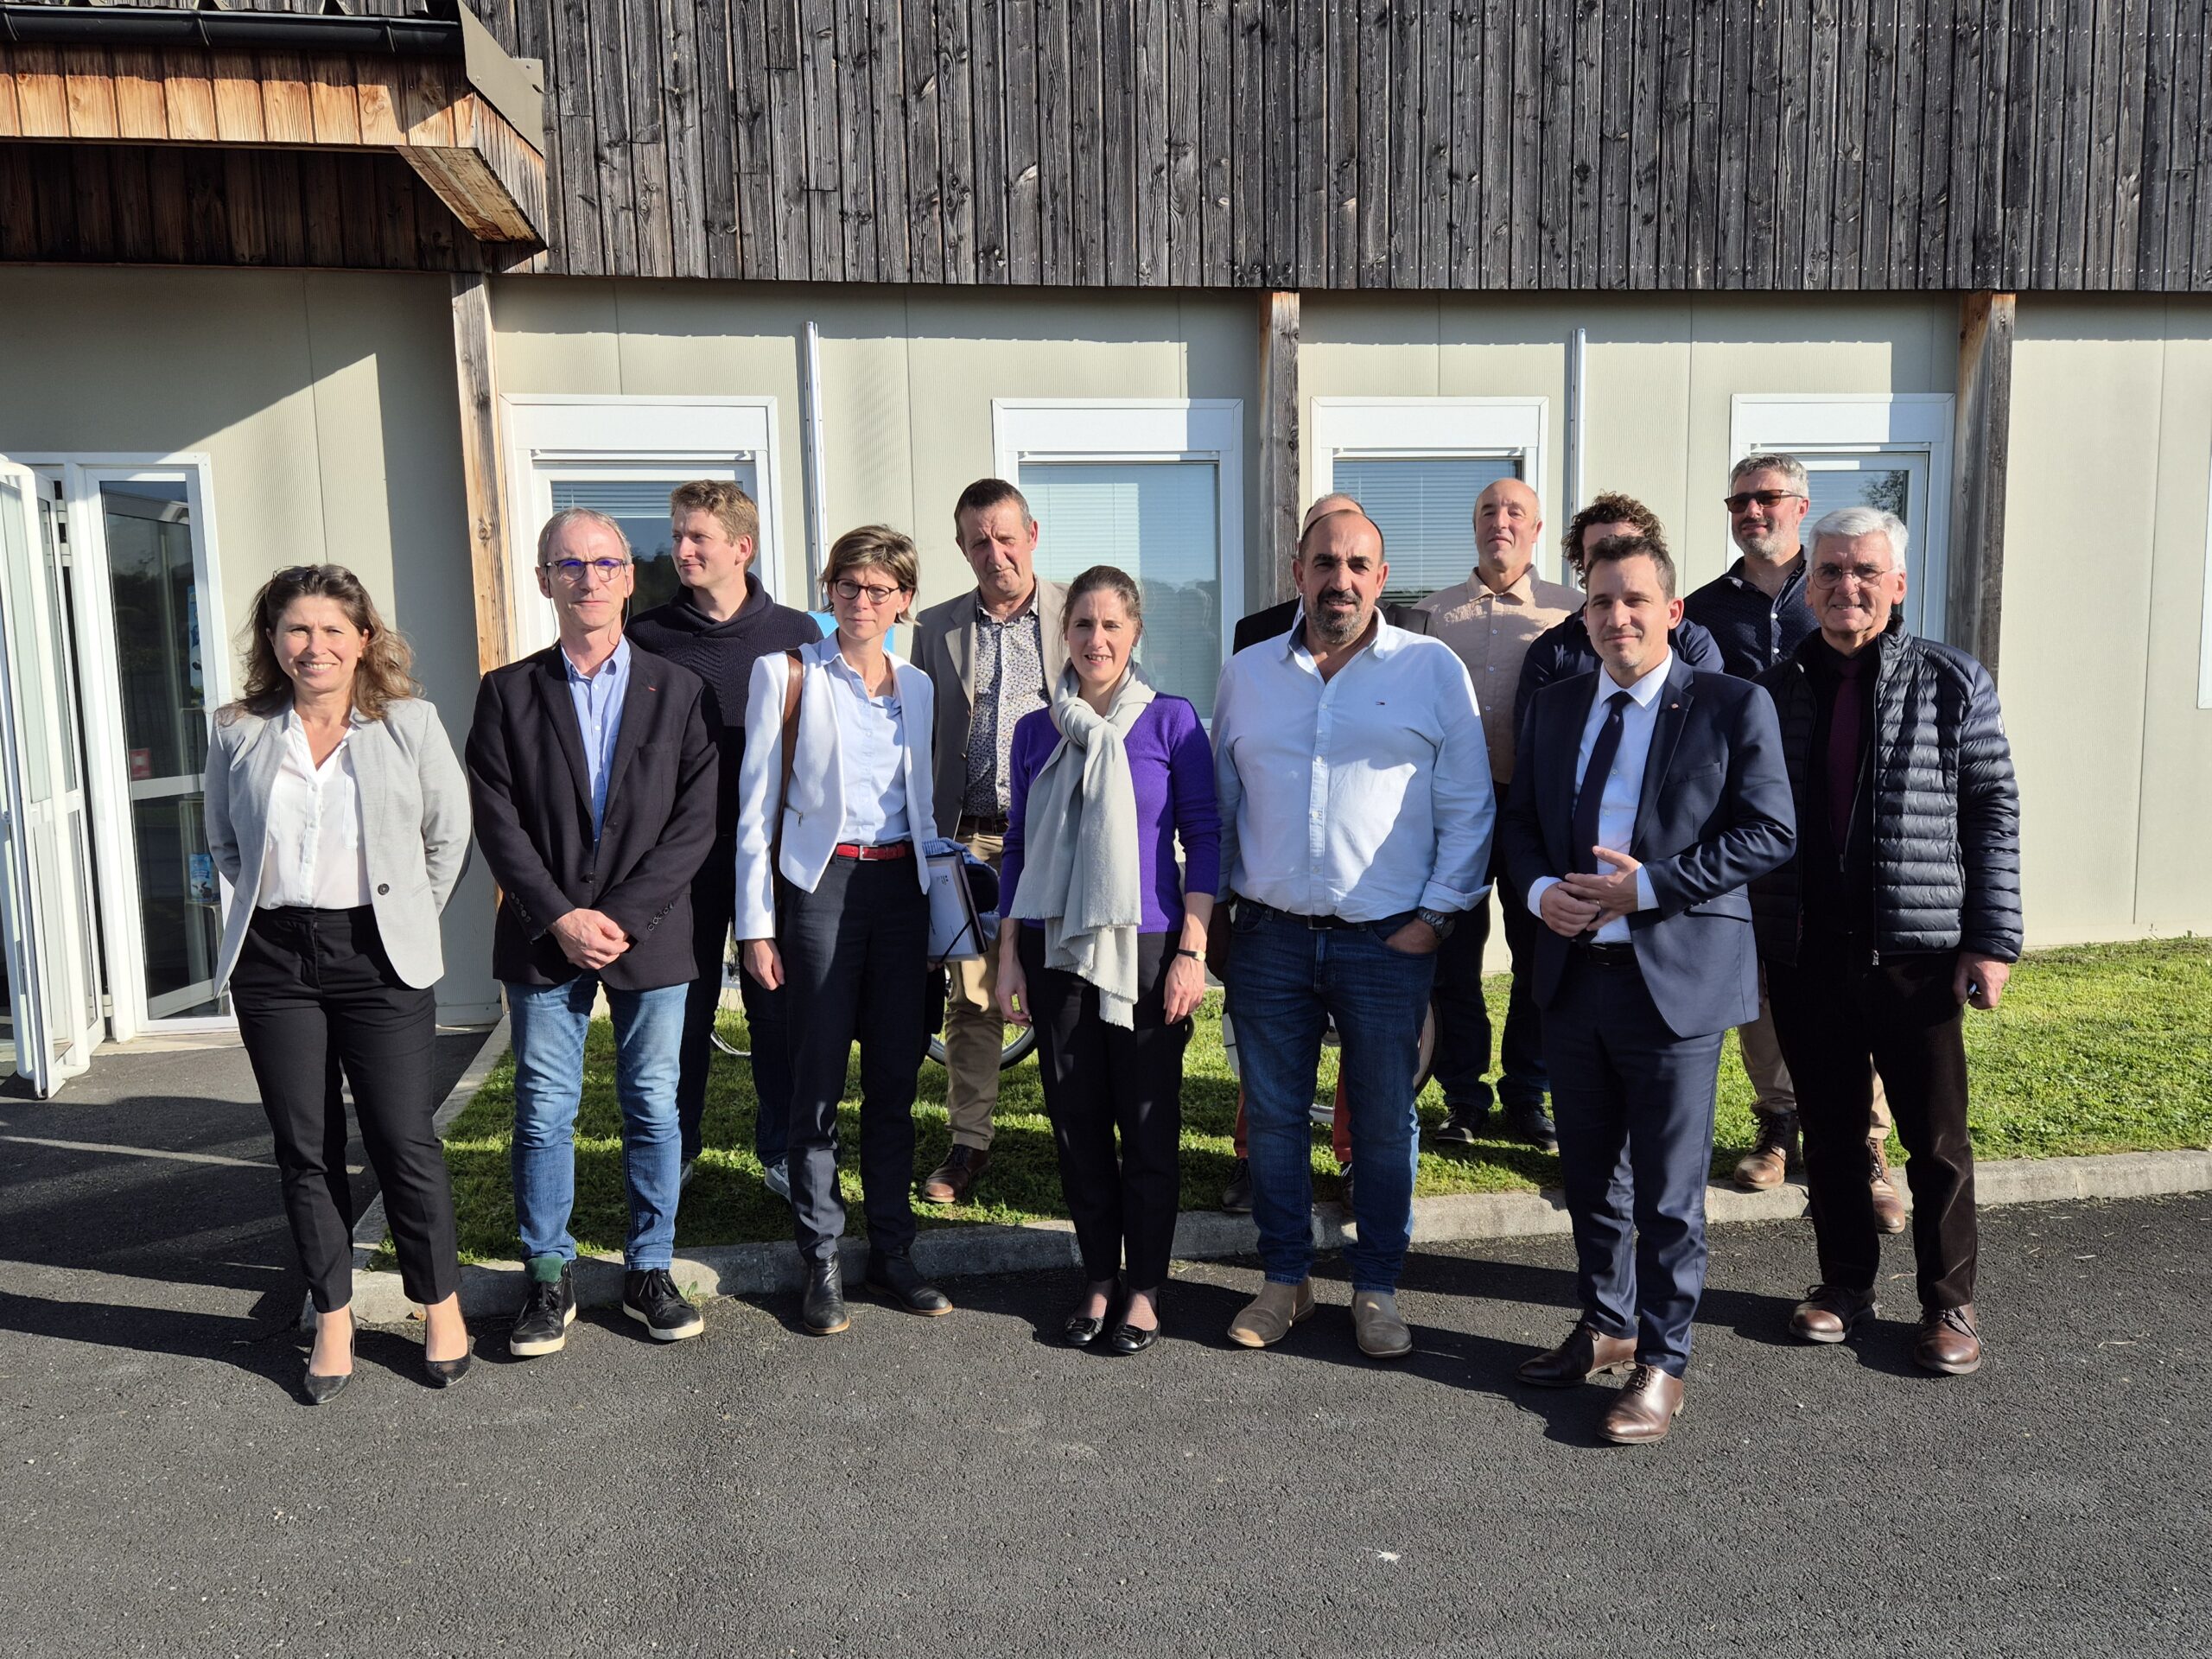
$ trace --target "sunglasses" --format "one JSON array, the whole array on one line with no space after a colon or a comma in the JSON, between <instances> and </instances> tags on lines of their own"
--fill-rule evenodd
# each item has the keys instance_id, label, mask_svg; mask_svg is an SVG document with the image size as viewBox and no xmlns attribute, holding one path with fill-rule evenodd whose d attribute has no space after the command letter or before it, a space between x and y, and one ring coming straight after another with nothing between
<instances>
[{"instance_id":1,"label":"sunglasses","mask_svg":"<svg viewBox=\"0 0 2212 1659\"><path fill-rule=\"evenodd\" d=\"M1781 502L1792 499L1802 500L1808 499L1800 493L1775 490L1761 490L1751 492L1741 492L1724 497L1724 505L1732 514L1739 514L1755 502L1764 508L1770 509Z\"/></svg>"}]
</instances>

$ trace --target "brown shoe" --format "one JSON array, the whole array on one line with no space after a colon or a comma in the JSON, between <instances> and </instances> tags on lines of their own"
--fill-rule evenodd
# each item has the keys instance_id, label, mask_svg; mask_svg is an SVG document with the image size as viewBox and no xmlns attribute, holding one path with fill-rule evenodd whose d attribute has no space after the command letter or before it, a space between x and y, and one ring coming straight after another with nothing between
<instances>
[{"instance_id":1,"label":"brown shoe","mask_svg":"<svg viewBox=\"0 0 2212 1659\"><path fill-rule=\"evenodd\" d=\"M921 1184L918 1195L926 1202L940 1205L951 1205L965 1201L976 1179L989 1161L988 1151L957 1144L950 1150L944 1163L931 1173Z\"/></svg>"},{"instance_id":2,"label":"brown shoe","mask_svg":"<svg viewBox=\"0 0 2212 1659\"><path fill-rule=\"evenodd\" d=\"M1916 1363L1927 1370L1947 1375L1970 1375L1979 1369L1983 1353L1975 1326L1974 1306L1970 1303L1954 1308L1925 1310L1913 1345Z\"/></svg>"},{"instance_id":3,"label":"brown shoe","mask_svg":"<svg viewBox=\"0 0 2212 1659\"><path fill-rule=\"evenodd\" d=\"M1369 1358L1398 1359L1410 1354L1414 1346L1409 1330L1397 1311L1394 1292L1363 1291L1354 1294L1351 1311L1358 1347Z\"/></svg>"},{"instance_id":4,"label":"brown shoe","mask_svg":"<svg viewBox=\"0 0 2212 1659\"><path fill-rule=\"evenodd\" d=\"M1681 1380L1650 1365L1638 1365L1600 1424L1600 1435L1614 1444L1629 1445L1656 1442L1667 1437L1672 1421L1683 1408L1683 1384Z\"/></svg>"},{"instance_id":5,"label":"brown shoe","mask_svg":"<svg viewBox=\"0 0 2212 1659\"><path fill-rule=\"evenodd\" d=\"M1262 1348L1281 1341L1295 1324L1311 1316L1317 1306L1310 1277L1292 1287L1270 1281L1262 1284L1260 1294L1234 1319L1226 1333L1232 1342L1250 1348Z\"/></svg>"},{"instance_id":6,"label":"brown shoe","mask_svg":"<svg viewBox=\"0 0 2212 1659\"><path fill-rule=\"evenodd\" d=\"M1578 1325L1559 1346L1521 1363L1515 1373L1520 1381L1536 1386L1560 1388L1577 1385L1600 1374L1616 1371L1632 1363L1637 1344L1632 1338L1608 1336L1586 1322Z\"/></svg>"},{"instance_id":7,"label":"brown shoe","mask_svg":"<svg viewBox=\"0 0 2212 1659\"><path fill-rule=\"evenodd\" d=\"M1732 1174L1738 1186L1749 1191L1766 1191L1779 1185L1799 1166L1799 1122L1795 1112L1760 1113L1758 1138L1752 1151L1738 1161Z\"/></svg>"},{"instance_id":8,"label":"brown shoe","mask_svg":"<svg viewBox=\"0 0 2212 1659\"><path fill-rule=\"evenodd\" d=\"M1904 1230L1909 1218L1901 1197L1892 1182L1883 1142L1869 1141L1871 1160L1870 1188L1878 1230L1885 1235L1896 1235Z\"/></svg>"},{"instance_id":9,"label":"brown shoe","mask_svg":"<svg viewBox=\"0 0 2212 1659\"><path fill-rule=\"evenodd\" d=\"M1821 1344L1842 1343L1857 1323L1876 1313L1878 1305L1871 1291L1864 1292L1826 1285L1815 1285L1809 1289L1806 1300L1797 1304L1789 1325L1791 1333L1806 1341Z\"/></svg>"}]
</instances>

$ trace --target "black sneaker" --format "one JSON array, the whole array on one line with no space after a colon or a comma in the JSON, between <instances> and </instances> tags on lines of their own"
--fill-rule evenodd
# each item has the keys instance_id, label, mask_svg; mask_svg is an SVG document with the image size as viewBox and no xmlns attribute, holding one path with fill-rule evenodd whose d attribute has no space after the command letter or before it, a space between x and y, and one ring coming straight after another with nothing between
<instances>
[{"instance_id":1,"label":"black sneaker","mask_svg":"<svg viewBox=\"0 0 2212 1659\"><path fill-rule=\"evenodd\" d=\"M1224 1212L1233 1214L1248 1214L1252 1210L1252 1181L1249 1159L1239 1158L1235 1160L1232 1174L1221 1194L1219 1207Z\"/></svg>"},{"instance_id":2,"label":"black sneaker","mask_svg":"<svg viewBox=\"0 0 2212 1659\"><path fill-rule=\"evenodd\" d=\"M668 1269L626 1272L622 1306L626 1316L645 1325L654 1340L671 1342L696 1337L703 1332L703 1319L697 1308L685 1299L678 1290Z\"/></svg>"},{"instance_id":3,"label":"black sneaker","mask_svg":"<svg viewBox=\"0 0 2212 1659\"><path fill-rule=\"evenodd\" d=\"M563 1262L557 1280L532 1279L528 1285L525 1299L512 1325L508 1345L512 1355L528 1357L559 1351L565 1346L567 1329L576 1319L576 1306L573 1287L573 1263Z\"/></svg>"},{"instance_id":4,"label":"black sneaker","mask_svg":"<svg viewBox=\"0 0 2212 1659\"><path fill-rule=\"evenodd\" d=\"M1463 1103L1447 1105L1445 1120L1429 1136L1433 1144L1471 1146L1484 1135L1490 1108L1485 1104Z\"/></svg>"}]
</instances>

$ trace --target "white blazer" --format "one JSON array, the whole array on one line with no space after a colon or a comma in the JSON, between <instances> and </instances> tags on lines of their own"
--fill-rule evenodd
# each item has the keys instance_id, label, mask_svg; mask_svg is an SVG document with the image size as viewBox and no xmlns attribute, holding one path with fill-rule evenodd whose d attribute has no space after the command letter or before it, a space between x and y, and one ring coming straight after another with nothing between
<instances>
[{"instance_id":1,"label":"white blazer","mask_svg":"<svg viewBox=\"0 0 2212 1659\"><path fill-rule=\"evenodd\" d=\"M772 855L772 827L780 817L783 829L779 870L793 885L813 892L833 855L844 819L845 802L840 738L827 666L838 652L835 633L799 650L803 677L789 798L782 790L782 721L789 668L787 652L773 652L757 659L749 683L745 745L740 775L740 812L735 857L735 935L741 941L776 937ZM929 884L925 845L937 837L931 791L931 747L933 725L933 687L925 672L889 652L901 700L906 810L918 884L925 893Z\"/></svg>"}]
</instances>

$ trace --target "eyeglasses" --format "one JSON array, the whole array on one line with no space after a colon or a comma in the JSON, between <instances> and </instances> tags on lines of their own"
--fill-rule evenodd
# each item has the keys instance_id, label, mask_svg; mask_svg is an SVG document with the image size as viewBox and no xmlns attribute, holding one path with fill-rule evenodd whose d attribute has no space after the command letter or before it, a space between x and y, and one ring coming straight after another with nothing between
<instances>
[{"instance_id":1,"label":"eyeglasses","mask_svg":"<svg viewBox=\"0 0 2212 1659\"><path fill-rule=\"evenodd\" d=\"M1763 507L1770 509L1783 501L1793 499L1804 500L1807 497L1800 493L1774 490L1762 490L1751 492L1740 492L1724 497L1724 504L1731 514L1740 514L1754 501Z\"/></svg>"},{"instance_id":2,"label":"eyeglasses","mask_svg":"<svg viewBox=\"0 0 2212 1659\"><path fill-rule=\"evenodd\" d=\"M879 585L865 585L849 578L839 580L831 585L836 596L849 602L855 602L864 598L872 606L885 605L904 590L899 587Z\"/></svg>"},{"instance_id":3,"label":"eyeglasses","mask_svg":"<svg viewBox=\"0 0 2212 1659\"><path fill-rule=\"evenodd\" d=\"M595 573L602 582L612 582L631 563L626 560L602 559L589 561L566 559L549 562L543 568L555 574L569 585L580 587L585 584L588 573Z\"/></svg>"},{"instance_id":4,"label":"eyeglasses","mask_svg":"<svg viewBox=\"0 0 2212 1659\"><path fill-rule=\"evenodd\" d=\"M1890 570L1868 564L1850 565L1815 564L1808 575L1812 585L1823 588L1835 588L1847 579L1860 586L1873 586L1892 574Z\"/></svg>"}]
</instances>

